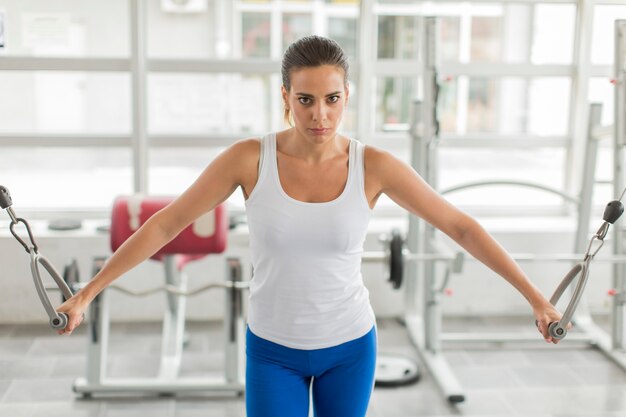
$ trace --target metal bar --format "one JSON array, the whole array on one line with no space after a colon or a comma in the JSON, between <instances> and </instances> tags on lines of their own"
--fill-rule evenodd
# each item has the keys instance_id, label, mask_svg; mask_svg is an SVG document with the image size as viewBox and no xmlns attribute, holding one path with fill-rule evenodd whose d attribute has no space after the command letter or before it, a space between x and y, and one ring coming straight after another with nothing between
<instances>
[{"instance_id":1,"label":"metal bar","mask_svg":"<svg viewBox=\"0 0 626 417\"><path fill-rule=\"evenodd\" d=\"M131 143L131 134L104 134L96 135L86 132L82 134L17 133L0 133L0 146L79 147L129 147ZM512 135L496 137L490 134L455 135L446 134L441 136L439 146L445 148L486 147L511 148L547 148L554 147L561 148L571 141L568 137L547 137L543 138L529 135ZM243 136L261 135L262 132L225 132L213 134L148 134L150 147L217 147L229 145ZM407 139L408 127L396 132L378 132L369 138L374 142L379 141L388 147L398 146L404 146Z\"/></svg>"},{"instance_id":2,"label":"metal bar","mask_svg":"<svg viewBox=\"0 0 626 417\"><path fill-rule=\"evenodd\" d=\"M225 312L224 327L225 337L225 379L227 383L237 383L241 384L244 379L244 374L245 366L243 362L244 352L242 349L245 344L244 340L245 324L243 318L243 301L242 292L233 287L225 292ZM242 282L242 266L239 258L228 258L226 262L227 269L226 274L227 279L233 283L238 283Z\"/></svg>"},{"instance_id":3,"label":"metal bar","mask_svg":"<svg viewBox=\"0 0 626 417\"><path fill-rule=\"evenodd\" d=\"M437 254L421 253L423 254L407 254L402 257L405 261L414 261L418 262L423 261L452 261L456 259L454 256L452 256ZM386 262L389 258L388 254L384 252L379 252L374 251L370 252L364 252L361 258L363 262L367 263Z\"/></svg>"},{"instance_id":4,"label":"metal bar","mask_svg":"<svg viewBox=\"0 0 626 417\"><path fill-rule=\"evenodd\" d=\"M375 2L372 0L361 0L360 3L358 25L359 36L358 37L358 52L357 56L360 70L357 77L358 93L357 110L356 133L358 138L366 143L370 139L374 124L374 119L371 115L374 107L372 100L373 94L373 85L374 73L370 63L375 62L374 51L376 51L377 35L377 27L372 10Z\"/></svg>"},{"instance_id":5,"label":"metal bar","mask_svg":"<svg viewBox=\"0 0 626 417\"><path fill-rule=\"evenodd\" d=\"M612 137L614 132L614 126L612 125L608 125L606 126L598 126L592 129L591 136L595 139L602 139L606 137Z\"/></svg>"},{"instance_id":6,"label":"metal bar","mask_svg":"<svg viewBox=\"0 0 626 417\"><path fill-rule=\"evenodd\" d=\"M514 64L500 63L496 64L482 63L452 63L448 62L440 65L440 73L449 76L463 76L483 78L487 77L491 78L510 77L532 78L537 77L570 77L574 75L576 68L572 65L550 65Z\"/></svg>"},{"instance_id":7,"label":"metal bar","mask_svg":"<svg viewBox=\"0 0 626 417\"><path fill-rule=\"evenodd\" d=\"M8 56L3 56L0 60L0 71L61 71L100 72L125 72L129 70L130 66L130 60L126 58L55 58Z\"/></svg>"},{"instance_id":8,"label":"metal bar","mask_svg":"<svg viewBox=\"0 0 626 417\"><path fill-rule=\"evenodd\" d=\"M490 343L513 342L521 342L525 341L532 342L540 342L545 343L540 334L536 332L532 333L521 333L505 332L499 333L495 332L491 333L446 332L441 334L442 341L453 343L475 343L486 342ZM577 341L591 342L595 341L594 337L581 333L568 333L567 338L568 342ZM529 327L534 327L534 325L529 324Z\"/></svg>"},{"instance_id":9,"label":"metal bar","mask_svg":"<svg viewBox=\"0 0 626 417\"><path fill-rule=\"evenodd\" d=\"M582 176L578 183L580 187L580 199L578 204L577 217L577 225L575 239L574 252L578 253L583 252L587 248L589 233L592 208L593 188L594 190L598 149L599 145L598 141L594 138L592 133L596 126L600 125L602 108L601 104L591 104L588 108L589 115L586 118L588 122L584 144L583 154L584 156ZM567 310L563 314L563 318L568 319L567 315L573 312L573 322L575 323L581 320L592 320L585 295L581 293L582 300L577 307L575 312ZM569 291L572 300L577 296L575 286L570 286ZM578 284L583 283L582 276Z\"/></svg>"},{"instance_id":10,"label":"metal bar","mask_svg":"<svg viewBox=\"0 0 626 417\"><path fill-rule=\"evenodd\" d=\"M557 147L562 148L572 141L568 136L551 136L541 137L533 135L517 134L497 135L489 133L473 133L458 135L459 134L441 133L438 146L446 148L473 147L519 148L544 148ZM399 142L403 147L408 138L405 132L409 132L410 125L404 125L401 130L399 127L397 131L377 131L372 138L375 141L380 141L380 145L393 146L395 141Z\"/></svg>"},{"instance_id":11,"label":"metal bar","mask_svg":"<svg viewBox=\"0 0 626 417\"><path fill-rule=\"evenodd\" d=\"M569 263L583 261L585 254L566 253L544 254L522 253L509 253L514 260L520 262L562 262ZM456 255L441 254L433 253L409 253L404 255L404 260L407 262L438 261L453 261L457 259ZM369 251L362 254L362 261L368 263L385 262L389 258L386 252L380 251ZM612 256L608 257L594 257L593 263L617 263L622 264L626 263L626 256ZM479 261L472 257L468 257L466 260Z\"/></svg>"},{"instance_id":12,"label":"metal bar","mask_svg":"<svg viewBox=\"0 0 626 417\"><path fill-rule=\"evenodd\" d=\"M103 291L93 300L89 307L89 316L87 332L88 340L86 360L86 379L83 379L84 384L93 385L98 385L106 377L109 333L109 312L107 299L108 295L106 291ZM98 257L94 259L92 274L94 276L101 270L107 258ZM74 389L76 388L77 380L74 384Z\"/></svg>"},{"instance_id":13,"label":"metal bar","mask_svg":"<svg viewBox=\"0 0 626 417\"><path fill-rule=\"evenodd\" d=\"M178 393L197 392L199 391L222 395L228 393L238 396L245 391L245 385L238 383L227 383L223 377L212 377L196 378L189 377L187 378L179 378L174 380L147 378L106 378L97 383L91 383L83 378L77 379L74 384L73 389L76 393L91 394L97 393L102 394L128 394L137 393L141 394L150 393L160 394L165 393Z\"/></svg>"},{"instance_id":14,"label":"metal bar","mask_svg":"<svg viewBox=\"0 0 626 417\"><path fill-rule=\"evenodd\" d=\"M81 135L77 134L34 134L12 133L4 133L0 135L0 147L127 147L131 144L130 135L126 134L116 135L94 135L87 133Z\"/></svg>"},{"instance_id":15,"label":"metal bar","mask_svg":"<svg viewBox=\"0 0 626 417\"><path fill-rule=\"evenodd\" d=\"M175 379L178 375L182 359L185 324L185 319L186 297L169 293L166 294L167 306L164 315L162 333L161 358L158 379ZM177 269L175 255L166 255L163 260L166 284L176 287L182 291L187 290L187 279L186 275Z\"/></svg>"},{"instance_id":16,"label":"metal bar","mask_svg":"<svg viewBox=\"0 0 626 417\"><path fill-rule=\"evenodd\" d=\"M459 185L445 189L440 191L441 194L448 194L463 190L480 187L500 185L511 185L537 189L557 195L561 197L565 200L572 203L577 204L579 203L579 199L559 190L548 186L524 181L508 180L489 180L487 181L477 181Z\"/></svg>"},{"instance_id":17,"label":"metal bar","mask_svg":"<svg viewBox=\"0 0 626 417\"><path fill-rule=\"evenodd\" d=\"M281 68L281 61L266 59L226 60L227 59L211 60L165 60L153 59L147 61L147 67L150 72L183 73L206 73L204 74L219 73L255 74L272 74L279 73Z\"/></svg>"},{"instance_id":18,"label":"metal bar","mask_svg":"<svg viewBox=\"0 0 626 417\"><path fill-rule=\"evenodd\" d=\"M624 147L626 143L626 120L624 116L626 109L626 81L624 63L626 56L626 20L615 20L615 34L614 77L616 81L616 88L614 96L614 150L613 154L614 184L614 195L619 196L624 186ZM622 265L613 265L613 285L618 293L613 297L611 333L612 337L611 348L624 350L626 346L625 336L626 292L626 268ZM613 250L615 255L622 255L625 251L625 234L623 228L615 227L613 233Z\"/></svg>"},{"instance_id":19,"label":"metal bar","mask_svg":"<svg viewBox=\"0 0 626 417\"><path fill-rule=\"evenodd\" d=\"M222 288L229 289L234 288L238 290L249 288L249 282L243 282L237 283L231 282L227 282L223 283L215 283L207 284L191 290L184 290L177 286L171 285L164 285L145 290L140 291L128 289L117 285L110 285L108 289L116 290L131 296L140 297L148 296L160 292L166 292L172 295L189 297L194 296L208 290L216 288Z\"/></svg>"},{"instance_id":20,"label":"metal bar","mask_svg":"<svg viewBox=\"0 0 626 417\"><path fill-rule=\"evenodd\" d=\"M132 118L133 171L134 175L134 193L146 193L148 189L148 140L146 132L147 105L146 88L146 10L145 0L131 0L130 4L131 46L132 51L131 62Z\"/></svg>"}]
</instances>

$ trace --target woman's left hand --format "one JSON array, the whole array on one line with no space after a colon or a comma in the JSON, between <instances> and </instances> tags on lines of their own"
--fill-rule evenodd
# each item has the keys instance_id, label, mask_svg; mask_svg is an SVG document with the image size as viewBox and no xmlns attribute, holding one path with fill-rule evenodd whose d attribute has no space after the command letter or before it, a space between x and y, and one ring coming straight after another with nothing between
<instances>
[{"instance_id":1,"label":"woman's left hand","mask_svg":"<svg viewBox=\"0 0 626 417\"><path fill-rule=\"evenodd\" d=\"M562 316L562 314L551 304L547 300L538 307L534 307L533 310L536 320L536 324L539 331L543 336L546 342L555 344L559 343L560 339L556 339L550 336L548 329L550 323L560 321ZM571 323L568 323L567 330L571 329Z\"/></svg>"}]
</instances>

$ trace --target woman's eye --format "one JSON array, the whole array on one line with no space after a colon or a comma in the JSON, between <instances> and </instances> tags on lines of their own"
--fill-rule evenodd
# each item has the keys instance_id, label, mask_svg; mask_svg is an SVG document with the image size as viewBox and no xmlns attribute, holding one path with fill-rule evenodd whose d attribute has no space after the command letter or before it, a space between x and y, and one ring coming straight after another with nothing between
<instances>
[{"instance_id":1,"label":"woman's eye","mask_svg":"<svg viewBox=\"0 0 626 417\"><path fill-rule=\"evenodd\" d=\"M308 104L310 103L310 99L306 97L300 97L299 100L301 104Z\"/></svg>"},{"instance_id":2,"label":"woman's eye","mask_svg":"<svg viewBox=\"0 0 626 417\"><path fill-rule=\"evenodd\" d=\"M340 100L338 99L341 97L337 96L332 96L328 98L331 103L335 103Z\"/></svg>"}]
</instances>

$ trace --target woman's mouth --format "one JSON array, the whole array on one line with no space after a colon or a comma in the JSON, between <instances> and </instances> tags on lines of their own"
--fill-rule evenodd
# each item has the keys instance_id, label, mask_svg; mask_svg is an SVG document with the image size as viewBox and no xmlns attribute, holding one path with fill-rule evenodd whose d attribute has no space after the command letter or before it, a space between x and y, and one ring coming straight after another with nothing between
<instances>
[{"instance_id":1,"label":"woman's mouth","mask_svg":"<svg viewBox=\"0 0 626 417\"><path fill-rule=\"evenodd\" d=\"M310 131L315 135L322 135L328 132L330 130L327 128L311 128Z\"/></svg>"}]
</instances>

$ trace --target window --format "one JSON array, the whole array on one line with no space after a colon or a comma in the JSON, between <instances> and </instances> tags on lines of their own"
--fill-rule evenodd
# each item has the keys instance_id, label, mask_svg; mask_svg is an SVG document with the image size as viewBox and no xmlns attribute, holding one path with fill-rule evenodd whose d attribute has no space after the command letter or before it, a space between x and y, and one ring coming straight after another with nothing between
<instances>
[{"instance_id":1,"label":"window","mask_svg":"<svg viewBox=\"0 0 626 417\"><path fill-rule=\"evenodd\" d=\"M264 132L270 129L270 80L268 76L228 73L204 74L178 74L156 73L149 76L148 89L149 93L148 132L156 134L181 134L233 133L245 135L254 132Z\"/></svg>"},{"instance_id":2,"label":"window","mask_svg":"<svg viewBox=\"0 0 626 417\"><path fill-rule=\"evenodd\" d=\"M42 71L1 71L0 76L0 83L3 87L3 92L0 96L0 109L3 118L0 124L0 132L98 133L130 133L130 81L128 75L123 73Z\"/></svg>"},{"instance_id":3,"label":"window","mask_svg":"<svg viewBox=\"0 0 626 417\"><path fill-rule=\"evenodd\" d=\"M146 67L134 74L131 59L131 1L61 0L0 0L0 9L5 15L4 47L0 51L10 68L0 71L0 148L0 176L15 196L36 209L99 208L106 212L114 195L133 191L134 178L148 178L148 192L177 194L183 191L219 151L236 139L283 128L280 68L280 59L285 48L295 39L310 34L328 35L338 41L351 59L350 99L341 130L361 140L408 155L406 141L395 141L390 138L406 137L414 100L421 99L422 21L425 16L439 17L438 113L441 136L448 143L441 151L441 183L447 186L457 181L504 175L548 182L557 189L567 182L566 171L572 147L575 100L603 102L603 123L612 123L613 86L610 82L613 54L613 21L626 17L626 5L595 3L588 97L576 97L572 88L579 75L573 58L583 45L576 44L577 1L446 1L372 0L371 19L360 19L361 2L357 0L207 0L202 7L182 13L157 1L146 1ZM135 75L146 81L145 131L133 124ZM501 192L486 188L483 194L468 191L452 198L461 205L473 206L480 202L506 206L511 199L490 199ZM511 197L529 197L525 203L538 207L559 206L559 200L538 192L517 192ZM50 191L57 184L70 184L75 193L61 194ZM147 152L148 167L138 166L133 152ZM140 150L132 144L146 135L149 148ZM234 196L230 203L240 208L243 201ZM23 170L26 154L33 169ZM371 39L360 39L360 33L372 33ZM357 115L357 109L370 109L369 113ZM361 28L365 21L372 22L372 28ZM78 160L75 165L57 162Z\"/></svg>"}]
</instances>

